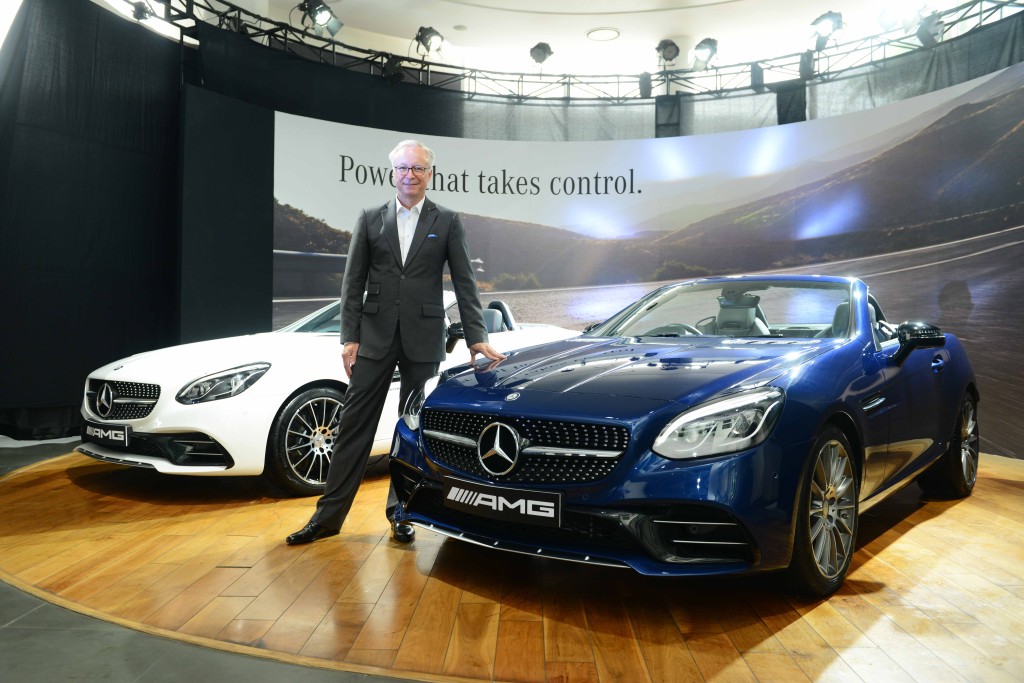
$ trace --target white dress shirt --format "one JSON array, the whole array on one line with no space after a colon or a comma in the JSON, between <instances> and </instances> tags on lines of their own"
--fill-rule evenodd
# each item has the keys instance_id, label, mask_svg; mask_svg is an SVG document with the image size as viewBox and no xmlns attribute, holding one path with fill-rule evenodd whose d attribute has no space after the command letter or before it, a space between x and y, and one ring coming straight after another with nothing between
<instances>
[{"instance_id":1,"label":"white dress shirt","mask_svg":"<svg viewBox=\"0 0 1024 683\"><path fill-rule=\"evenodd\" d=\"M425 198L419 202L410 209L406 209L396 198L397 212L397 224L399 236L402 264L404 265L407 259L409 251L415 232Z\"/></svg>"}]
</instances>

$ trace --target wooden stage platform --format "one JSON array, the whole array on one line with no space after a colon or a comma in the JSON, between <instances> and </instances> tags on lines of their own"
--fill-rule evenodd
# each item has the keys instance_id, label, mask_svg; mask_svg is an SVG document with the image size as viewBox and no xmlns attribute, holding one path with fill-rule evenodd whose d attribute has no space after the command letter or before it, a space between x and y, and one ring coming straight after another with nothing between
<instances>
[{"instance_id":1,"label":"wooden stage platform","mask_svg":"<svg viewBox=\"0 0 1024 683\"><path fill-rule=\"evenodd\" d=\"M826 601L799 600L785 594L767 577L692 580L641 577L627 570L589 567L497 552L449 540L421 529L409 547L391 543L383 513L388 481L380 474L366 480L341 535L306 546L286 547L282 539L308 521L315 499L281 499L255 479L173 477L97 462L72 453L19 470L0 480L0 579L54 603L143 631L207 646L318 667L429 681L605 682L684 681L1024 681L1024 461L983 454L976 493L965 501L923 501L914 485L864 515L853 569L843 589Z\"/></svg>"}]
</instances>

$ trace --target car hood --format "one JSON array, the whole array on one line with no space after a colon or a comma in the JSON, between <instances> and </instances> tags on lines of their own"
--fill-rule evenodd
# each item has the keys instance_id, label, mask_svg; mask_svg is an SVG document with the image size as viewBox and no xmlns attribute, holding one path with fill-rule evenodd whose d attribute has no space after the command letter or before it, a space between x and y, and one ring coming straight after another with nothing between
<instances>
[{"instance_id":1,"label":"car hood","mask_svg":"<svg viewBox=\"0 0 1024 683\"><path fill-rule=\"evenodd\" d=\"M590 405L598 395L605 399L626 398L660 402L677 401L689 404L706 399L729 388L766 383L836 346L838 341L813 339L737 339L717 337L700 337L666 340L626 338L611 339L579 337L510 354L508 360L491 369L473 368L457 373L430 398L443 401L447 397L457 401L475 400L471 392L476 392L479 400L502 400L514 392L519 407L533 395L536 402L552 403L552 394L560 395L555 401L567 405L580 396Z\"/></svg>"},{"instance_id":2,"label":"car hood","mask_svg":"<svg viewBox=\"0 0 1024 683\"><path fill-rule=\"evenodd\" d=\"M152 381L158 377L179 376L183 379L191 379L256 362L287 363L313 354L336 353L340 370L340 345L337 333L284 333L270 332L184 344L141 353L115 361L95 370L91 375L119 379Z\"/></svg>"}]
</instances>

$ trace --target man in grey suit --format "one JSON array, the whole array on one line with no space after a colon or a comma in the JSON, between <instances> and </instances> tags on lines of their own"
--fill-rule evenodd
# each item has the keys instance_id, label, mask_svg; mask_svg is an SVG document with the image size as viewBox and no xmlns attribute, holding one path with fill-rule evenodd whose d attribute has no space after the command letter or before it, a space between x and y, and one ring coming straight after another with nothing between
<instances>
[{"instance_id":1,"label":"man in grey suit","mask_svg":"<svg viewBox=\"0 0 1024 683\"><path fill-rule=\"evenodd\" d=\"M352 235L341 293L341 334L343 367L350 380L323 494L308 525L287 537L286 544L299 545L338 533L357 493L396 365L401 375L400 406L436 373L445 356L446 329L443 300L443 268L447 262L472 363L478 354L495 361L506 358L490 346L460 215L425 198L432 177L435 154L416 140L401 141L389 156L398 197L391 202L362 211ZM392 522L392 537L401 542L413 541L413 527ZM389 493L387 515L390 520L397 501L393 488Z\"/></svg>"}]
</instances>

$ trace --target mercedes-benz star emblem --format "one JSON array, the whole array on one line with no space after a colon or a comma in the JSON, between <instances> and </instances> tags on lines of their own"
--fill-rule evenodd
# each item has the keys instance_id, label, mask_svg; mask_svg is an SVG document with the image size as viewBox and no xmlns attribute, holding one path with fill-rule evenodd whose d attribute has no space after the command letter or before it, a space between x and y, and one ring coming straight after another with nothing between
<instances>
[{"instance_id":1,"label":"mercedes-benz star emblem","mask_svg":"<svg viewBox=\"0 0 1024 683\"><path fill-rule=\"evenodd\" d=\"M478 439L478 456L481 464L488 473L498 476L506 474L512 470L516 465L520 449L520 441L518 433L511 427L498 421L487 426L481 433Z\"/></svg>"},{"instance_id":2,"label":"mercedes-benz star emblem","mask_svg":"<svg viewBox=\"0 0 1024 683\"><path fill-rule=\"evenodd\" d=\"M96 409L98 414L105 418L110 416L114 406L115 393L113 388L110 383L104 383L99 392L96 401Z\"/></svg>"}]
</instances>

